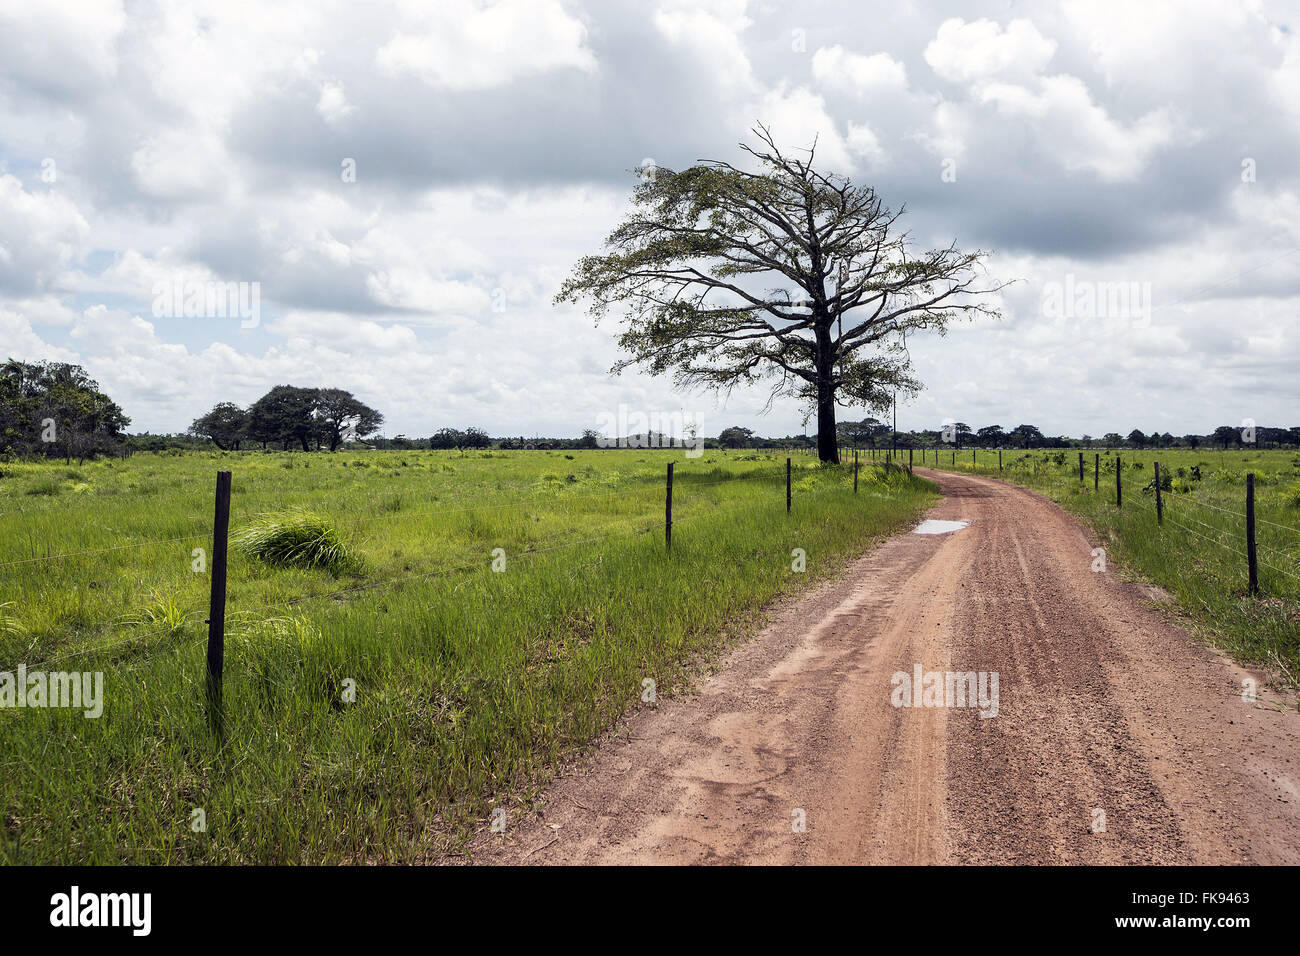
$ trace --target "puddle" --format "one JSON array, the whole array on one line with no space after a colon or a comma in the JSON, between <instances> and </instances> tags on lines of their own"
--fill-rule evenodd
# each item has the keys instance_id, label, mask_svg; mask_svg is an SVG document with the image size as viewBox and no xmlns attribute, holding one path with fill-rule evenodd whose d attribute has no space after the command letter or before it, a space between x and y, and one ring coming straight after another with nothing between
<instances>
[{"instance_id":1,"label":"puddle","mask_svg":"<svg viewBox=\"0 0 1300 956\"><path fill-rule=\"evenodd\" d=\"M934 535L950 533L961 530L968 526L970 522L966 520L943 520L927 519L915 528L913 533Z\"/></svg>"}]
</instances>

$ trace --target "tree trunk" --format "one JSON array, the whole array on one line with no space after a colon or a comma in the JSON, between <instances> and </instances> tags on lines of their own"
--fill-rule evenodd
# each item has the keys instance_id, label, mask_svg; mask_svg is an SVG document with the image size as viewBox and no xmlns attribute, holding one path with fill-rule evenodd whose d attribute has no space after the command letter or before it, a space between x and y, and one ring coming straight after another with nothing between
<instances>
[{"instance_id":1,"label":"tree trunk","mask_svg":"<svg viewBox=\"0 0 1300 956\"><path fill-rule=\"evenodd\" d=\"M824 463L840 463L836 431L836 423L834 393L828 383L819 387L818 410L818 448L819 460Z\"/></svg>"},{"instance_id":2,"label":"tree trunk","mask_svg":"<svg viewBox=\"0 0 1300 956\"><path fill-rule=\"evenodd\" d=\"M834 360L830 335L830 323L828 319L824 325L819 323L815 332L817 348L816 366L817 376L817 439L819 460L823 463L840 463L836 428L834 376Z\"/></svg>"}]
</instances>

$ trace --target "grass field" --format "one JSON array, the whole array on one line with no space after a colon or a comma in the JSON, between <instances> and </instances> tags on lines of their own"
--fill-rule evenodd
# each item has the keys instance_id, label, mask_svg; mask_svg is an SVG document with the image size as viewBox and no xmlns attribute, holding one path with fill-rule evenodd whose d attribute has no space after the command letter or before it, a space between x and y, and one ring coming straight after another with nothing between
<instances>
[{"instance_id":1,"label":"grass field","mask_svg":"<svg viewBox=\"0 0 1300 956\"><path fill-rule=\"evenodd\" d=\"M1097 531L1110 557L1169 591L1209 638L1243 663L1271 668L1293 687L1300 676L1300 452L1293 450L1244 451L1240 450L1085 451L1085 481L1079 482L1077 450L1003 451L1000 474L997 451L960 452L939 452L938 468L1003 478L1045 494L1081 516ZM1245 535L1245 488L1247 471L1255 474L1260 596L1249 596ZM1161 463L1165 521L1157 524L1154 488L1154 463ZM1116 508L1116 456L1122 465L1122 508ZM1094 492L1095 455L1100 454L1098 490Z\"/></svg>"},{"instance_id":2,"label":"grass field","mask_svg":"<svg viewBox=\"0 0 1300 956\"><path fill-rule=\"evenodd\" d=\"M412 861L439 853L497 806L517 813L560 760L585 746L630 706L641 706L647 679L661 695L678 689L691 666L752 625L763 601L804 586L917 516L936 497L929 483L865 468L857 496L849 468L821 468L811 457L795 457L792 514L786 515L784 459L763 454L710 452L695 460L676 455L672 554L663 542L664 468L673 453L625 450L585 452L385 452L141 455L80 465L0 464L0 670L103 671L105 704L98 720L67 709L0 709L0 860L11 863ZM224 696L220 726L213 726L205 698L204 662L213 489L217 469L233 471L232 532ZM265 534L293 521L308 528L283 549ZM265 559L315 548L316 566L285 566ZM791 571L796 547L807 553L807 574ZM260 527L256 551L235 545ZM489 567L496 548L504 549L504 572Z\"/></svg>"}]
</instances>

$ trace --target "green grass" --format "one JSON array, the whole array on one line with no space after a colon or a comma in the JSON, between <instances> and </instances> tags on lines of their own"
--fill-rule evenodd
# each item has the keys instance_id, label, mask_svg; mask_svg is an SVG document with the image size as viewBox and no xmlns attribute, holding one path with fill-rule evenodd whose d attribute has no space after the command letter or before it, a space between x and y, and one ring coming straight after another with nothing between
<instances>
[{"instance_id":1,"label":"green grass","mask_svg":"<svg viewBox=\"0 0 1300 956\"><path fill-rule=\"evenodd\" d=\"M951 451L940 452L938 468L1003 478L1049 496L1083 518L1098 533L1109 558L1170 592L1203 634L1242 663L1274 669L1292 687L1300 676L1300 460L1296 450L1121 450L1117 452L1085 450L1085 481L1079 482L1077 450L1004 451L1001 475L996 451L978 450L973 466L970 449L957 453L955 468ZM1260 596L1248 594L1245 528L1245 475L1255 473ZM1154 463L1161 464L1165 522L1156 522ZM1116 457L1121 464L1122 508L1116 508ZM1100 454L1098 489L1093 491L1096 454Z\"/></svg>"},{"instance_id":2,"label":"green grass","mask_svg":"<svg viewBox=\"0 0 1300 956\"><path fill-rule=\"evenodd\" d=\"M192 454L84 463L73 477L64 467L7 463L0 484L0 670L39 666L104 672L105 701L99 720L66 710L0 709L0 861L27 863L209 863L410 861L439 853L495 807L525 803L560 762L586 746L639 699L646 678L663 694L677 692L698 664L757 623L756 609L776 595L796 591L913 519L936 498L928 483L866 469L856 496L849 471L795 456L793 514L786 515L783 458L714 452L695 460L649 451L435 453L402 452ZM300 509L326 518L356 560L343 567L272 564L231 547L222 724L210 723L203 676L208 587L213 488L218 467L233 470L232 540L242 540L264 515ZM673 550L663 546L664 468L675 460ZM808 574L790 570L794 548L806 550ZM26 493L51 481L63 490L54 497ZM207 832L191 830L193 810L206 811ZM490 570L496 548L504 550L505 571Z\"/></svg>"},{"instance_id":3,"label":"green grass","mask_svg":"<svg viewBox=\"0 0 1300 956\"><path fill-rule=\"evenodd\" d=\"M274 566L325 570L336 576L346 572L360 570L360 561L352 549L344 541L338 530L328 518L299 509L259 515L234 537L233 544L248 556ZM383 508L387 511L397 511L401 508Z\"/></svg>"}]
</instances>

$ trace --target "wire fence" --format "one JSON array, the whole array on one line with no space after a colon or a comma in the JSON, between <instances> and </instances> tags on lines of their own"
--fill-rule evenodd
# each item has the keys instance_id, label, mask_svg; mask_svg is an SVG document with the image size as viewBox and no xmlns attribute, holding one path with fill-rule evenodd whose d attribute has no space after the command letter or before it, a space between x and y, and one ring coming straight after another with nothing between
<instances>
[{"instance_id":1,"label":"wire fence","mask_svg":"<svg viewBox=\"0 0 1300 956\"><path fill-rule=\"evenodd\" d=\"M1256 473L1248 470L1244 476L1244 493L1240 512L1186 493L1173 494L1171 477L1167 471L1162 474L1160 461L1154 461L1154 479L1141 489L1153 491L1152 501L1157 527L1171 526L1191 539L1215 546L1240 561L1245 574L1248 592L1253 596L1260 593L1258 568L1263 567L1300 586L1300 528L1260 516L1257 512ZM1104 492L1110 495L1109 482L1114 481L1114 508L1124 509L1124 455L1116 455L1106 466L1107 487ZM964 470L965 458L958 459L956 450L929 449L937 469L949 465ZM1034 461L1032 475L1066 464L1066 455L1055 453L1053 458L1044 457ZM1101 493L1102 462L1100 453L1094 453L1092 465L1092 489ZM1078 472L1080 485L1087 487L1087 463L1083 453L1079 453ZM1271 544L1260 540L1260 525L1284 540ZM986 450L986 454L997 453L997 475L1005 474L1001 450ZM977 450L971 449L971 471L978 472ZM1006 470L1020 472L1024 459L1023 455ZM1229 527L1211 524L1211 520L1228 521ZM1069 463L1070 474L1074 472L1074 463ZM1207 510L1197 513L1195 507Z\"/></svg>"},{"instance_id":2,"label":"wire fence","mask_svg":"<svg viewBox=\"0 0 1300 956\"><path fill-rule=\"evenodd\" d=\"M784 483L787 515L793 510L793 456L786 458L784 470L761 466L742 474L696 480L694 475L677 475L678 512L674 515L673 466L669 465L666 486L644 485L616 490L514 498L510 500L413 512L401 511L335 516L334 521L356 528L396 519L444 517L510 509L544 512L550 517L570 515L589 504L610 499L635 500L646 494L664 495L664 516L641 514L620 516L595 528L596 534L560 535L510 554L510 560L529 559L566 549L644 535L664 529L666 549L671 550L671 528L703 518L723 518L742 512L754 512L753 502L721 510L713 498L689 496L682 502L682 492L750 482ZM219 543L212 523L206 531L0 561L0 571L201 540L211 541L212 567L207 570L223 591L218 601L215 587L208 604L207 634L166 644L169 650L183 649L207 639L210 662L224 658L224 631L227 620L243 625L263 619L272 612L312 602L341 599L492 566L493 558L483 547L436 568L257 604L225 614L225 583L229 536L242 530L227 528ZM138 627L139 620L120 620L91 634L63 634L53 645L76 643L78 647L23 666L32 671L92 654L109 653L156 638L174 635L192 625L196 608L189 608L179 620L107 641L124 627ZM231 497L229 471L223 485L219 472L216 509L229 511ZM857 491L860 466L855 452L851 466L853 492ZM221 666L210 667L209 678L219 685ZM890 464L877 465L875 470L888 478ZM779 506L779 498L773 495L772 508ZM265 507L251 502L254 509Z\"/></svg>"}]
</instances>

